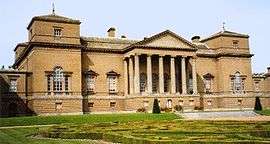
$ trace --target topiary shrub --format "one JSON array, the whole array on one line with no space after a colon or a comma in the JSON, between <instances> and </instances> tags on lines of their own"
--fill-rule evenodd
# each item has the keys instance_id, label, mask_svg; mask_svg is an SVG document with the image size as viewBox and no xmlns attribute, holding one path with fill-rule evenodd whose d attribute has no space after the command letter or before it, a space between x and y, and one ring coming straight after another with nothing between
<instances>
[{"instance_id":1,"label":"topiary shrub","mask_svg":"<svg viewBox=\"0 0 270 144\"><path fill-rule=\"evenodd\" d=\"M137 109L137 112L146 112L146 108L142 107L144 108L141 108Z\"/></svg>"},{"instance_id":2,"label":"topiary shrub","mask_svg":"<svg viewBox=\"0 0 270 144\"><path fill-rule=\"evenodd\" d=\"M263 110L262 109L262 106L260 100L259 96L258 98L257 96L255 100L255 105L254 110L259 111Z\"/></svg>"},{"instance_id":3,"label":"topiary shrub","mask_svg":"<svg viewBox=\"0 0 270 144\"><path fill-rule=\"evenodd\" d=\"M183 111L183 109L181 105L175 105L174 108L174 110L180 112L178 111Z\"/></svg>"},{"instance_id":4,"label":"topiary shrub","mask_svg":"<svg viewBox=\"0 0 270 144\"><path fill-rule=\"evenodd\" d=\"M158 99L156 98L155 97L153 105L153 109L152 113L157 114L158 114L160 113L160 109Z\"/></svg>"}]
</instances>

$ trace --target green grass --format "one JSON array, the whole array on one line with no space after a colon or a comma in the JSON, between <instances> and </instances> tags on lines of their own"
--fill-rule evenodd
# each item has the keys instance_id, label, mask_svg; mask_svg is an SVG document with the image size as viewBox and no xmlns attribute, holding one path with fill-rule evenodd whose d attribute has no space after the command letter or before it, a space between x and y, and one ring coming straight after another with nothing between
<instances>
[{"instance_id":1,"label":"green grass","mask_svg":"<svg viewBox=\"0 0 270 144\"><path fill-rule=\"evenodd\" d=\"M83 138L95 139L98 138L105 139L113 142L141 144L142 143L148 144L153 143L202 143L200 142L209 143L224 143L228 142L233 143L247 143L256 142L254 143L270 142L270 122L250 122L228 121L194 121L172 120L164 121L147 121L141 122L115 123L102 123L94 124L72 125L60 125L51 127L47 129L43 129L41 133L44 136L58 138L78 139Z\"/></svg>"},{"instance_id":2,"label":"green grass","mask_svg":"<svg viewBox=\"0 0 270 144\"><path fill-rule=\"evenodd\" d=\"M39 128L10 128L8 129L0 129L0 143L3 144L98 144L98 142L88 141L69 140L55 139L42 139L32 138L31 136L35 134L39 131Z\"/></svg>"},{"instance_id":3,"label":"green grass","mask_svg":"<svg viewBox=\"0 0 270 144\"><path fill-rule=\"evenodd\" d=\"M89 123L110 122L127 122L131 121L152 120L168 120L179 119L179 117L174 114L170 113L158 114L133 113L135 114L95 114L83 115L63 116L38 116L20 117L4 118L0 118L0 127L9 126L19 126L40 125L45 125L58 124L69 123L78 124Z\"/></svg>"},{"instance_id":4,"label":"green grass","mask_svg":"<svg viewBox=\"0 0 270 144\"><path fill-rule=\"evenodd\" d=\"M270 116L270 109L265 109L261 111L255 111L258 113L262 115Z\"/></svg>"},{"instance_id":5,"label":"green grass","mask_svg":"<svg viewBox=\"0 0 270 144\"><path fill-rule=\"evenodd\" d=\"M148 114L141 113L137 114L109 114L91 115L69 116L46 116L27 117L1 118L0 137L0 144L23 144L27 143L40 144L42 143L47 144L68 144L91 143L95 144L100 142L92 141L92 139L101 139L114 142L141 144L194 143L254 143L270 143L270 122L226 121L186 121L171 113L159 114ZM17 127L11 127L14 126L18 126L45 125L47 126ZM3 126L12 126L8 128L4 128Z\"/></svg>"}]
</instances>

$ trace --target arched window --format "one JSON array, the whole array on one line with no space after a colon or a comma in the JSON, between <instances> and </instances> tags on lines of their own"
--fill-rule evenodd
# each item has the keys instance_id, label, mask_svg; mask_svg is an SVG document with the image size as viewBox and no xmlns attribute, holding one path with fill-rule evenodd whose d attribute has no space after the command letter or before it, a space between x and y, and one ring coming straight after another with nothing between
<instances>
[{"instance_id":1,"label":"arched window","mask_svg":"<svg viewBox=\"0 0 270 144\"><path fill-rule=\"evenodd\" d=\"M53 90L57 92L62 91L63 89L63 84L64 78L63 69L61 67L57 67L54 69L53 76Z\"/></svg>"},{"instance_id":2,"label":"arched window","mask_svg":"<svg viewBox=\"0 0 270 144\"><path fill-rule=\"evenodd\" d=\"M146 81L147 81L147 77L145 73L141 73L140 76L140 91L141 93L145 92L147 84Z\"/></svg>"},{"instance_id":3,"label":"arched window","mask_svg":"<svg viewBox=\"0 0 270 144\"><path fill-rule=\"evenodd\" d=\"M169 75L166 73L164 73L164 92L169 92L170 76L169 78Z\"/></svg>"},{"instance_id":4,"label":"arched window","mask_svg":"<svg viewBox=\"0 0 270 144\"><path fill-rule=\"evenodd\" d=\"M152 91L153 93L157 93L158 88L158 84L159 78L158 74L154 73L152 73Z\"/></svg>"}]
</instances>

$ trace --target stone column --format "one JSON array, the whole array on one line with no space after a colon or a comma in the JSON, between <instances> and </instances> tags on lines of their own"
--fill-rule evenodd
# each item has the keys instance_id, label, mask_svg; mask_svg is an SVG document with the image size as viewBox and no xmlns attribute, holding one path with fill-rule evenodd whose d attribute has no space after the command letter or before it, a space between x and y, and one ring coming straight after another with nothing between
<instances>
[{"instance_id":1,"label":"stone column","mask_svg":"<svg viewBox=\"0 0 270 144\"><path fill-rule=\"evenodd\" d=\"M152 92L152 68L151 55L147 55L147 83L148 93L151 94Z\"/></svg>"},{"instance_id":2,"label":"stone column","mask_svg":"<svg viewBox=\"0 0 270 144\"><path fill-rule=\"evenodd\" d=\"M197 94L197 83L196 68L196 59L194 58L192 58L192 72L193 84L192 82L193 86L193 94Z\"/></svg>"},{"instance_id":3,"label":"stone column","mask_svg":"<svg viewBox=\"0 0 270 144\"><path fill-rule=\"evenodd\" d=\"M136 94L140 93L140 87L139 72L139 55L137 54L135 54L134 59L135 66L134 64L135 68L134 66L134 93Z\"/></svg>"},{"instance_id":4,"label":"stone column","mask_svg":"<svg viewBox=\"0 0 270 144\"><path fill-rule=\"evenodd\" d=\"M124 65L124 90L125 96L128 95L128 67L126 59L125 58L123 59Z\"/></svg>"},{"instance_id":5,"label":"stone column","mask_svg":"<svg viewBox=\"0 0 270 144\"><path fill-rule=\"evenodd\" d=\"M164 71L163 60L163 56L159 56L159 93L164 93Z\"/></svg>"},{"instance_id":6,"label":"stone column","mask_svg":"<svg viewBox=\"0 0 270 144\"><path fill-rule=\"evenodd\" d=\"M134 78L133 71L134 73L133 68L133 61L131 57L129 57L129 86L130 92L128 93L133 94L134 92Z\"/></svg>"},{"instance_id":7,"label":"stone column","mask_svg":"<svg viewBox=\"0 0 270 144\"><path fill-rule=\"evenodd\" d=\"M181 66L182 80L182 94L187 94L187 90L186 79L186 68L185 59L187 58L183 57L181 59Z\"/></svg>"},{"instance_id":8,"label":"stone column","mask_svg":"<svg viewBox=\"0 0 270 144\"><path fill-rule=\"evenodd\" d=\"M176 93L176 88L175 90L176 86L175 78L176 80L175 75L175 58L171 56L170 67L171 81L171 93L174 94Z\"/></svg>"}]
</instances>

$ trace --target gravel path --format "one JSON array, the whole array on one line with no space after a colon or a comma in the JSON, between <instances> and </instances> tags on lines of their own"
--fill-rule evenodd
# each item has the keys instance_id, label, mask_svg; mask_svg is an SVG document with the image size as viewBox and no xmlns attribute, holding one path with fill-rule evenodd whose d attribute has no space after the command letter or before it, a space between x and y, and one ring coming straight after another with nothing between
<instances>
[{"instance_id":1,"label":"gravel path","mask_svg":"<svg viewBox=\"0 0 270 144\"><path fill-rule=\"evenodd\" d=\"M252 111L227 111L225 112L195 112L177 113L177 114L184 118L186 120L225 120L242 121L270 121L270 116L266 116L260 115Z\"/></svg>"}]
</instances>

